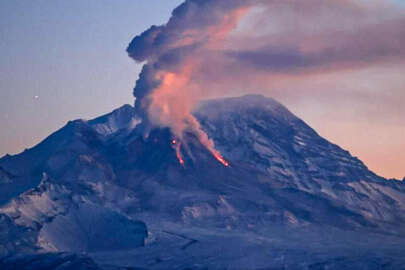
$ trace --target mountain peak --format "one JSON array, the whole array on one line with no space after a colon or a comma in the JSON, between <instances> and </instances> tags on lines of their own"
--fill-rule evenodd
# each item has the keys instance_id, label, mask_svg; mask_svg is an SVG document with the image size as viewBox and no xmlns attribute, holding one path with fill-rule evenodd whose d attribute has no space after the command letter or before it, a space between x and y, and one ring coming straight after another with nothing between
<instances>
[{"instance_id":1,"label":"mountain peak","mask_svg":"<svg viewBox=\"0 0 405 270\"><path fill-rule=\"evenodd\" d=\"M284 111L288 111L283 105L272 98L261 95L256 95L251 94L243 96L223 98L219 99L214 99L202 101L197 108L197 111L207 111L213 109L213 107L219 108L215 112L231 111L244 110L253 108L270 109L274 110L279 109L283 109Z\"/></svg>"},{"instance_id":2,"label":"mountain peak","mask_svg":"<svg viewBox=\"0 0 405 270\"><path fill-rule=\"evenodd\" d=\"M126 104L108 114L107 114L88 121L88 124L92 126L98 133L104 136L109 136L122 129L128 129L132 128L139 123L140 123L140 119L136 115L134 107L128 104Z\"/></svg>"},{"instance_id":3,"label":"mountain peak","mask_svg":"<svg viewBox=\"0 0 405 270\"><path fill-rule=\"evenodd\" d=\"M156 249L170 252L169 267L156 267L171 269L179 262L185 261L187 252L197 256L212 257L211 250L221 244L220 249L234 255L233 242L257 255L257 250L267 249L274 244L274 230L332 228L336 230L351 230L401 233L405 218L405 185L386 180L369 171L363 163L348 152L320 137L316 132L277 101L256 94L240 97L205 101L193 112L201 126L230 165L226 168L218 162L193 133L184 133L179 151L169 128L155 128L146 138L139 132L140 126L133 127L139 120L132 105L125 105L110 113L89 121L79 120L73 121L30 150L18 155L0 160L0 217L9 221L3 229L6 235L17 232L12 242L30 240L28 245L46 251L65 251L78 252L99 250L101 242L103 252L142 246L144 238L148 236L144 252L156 255ZM140 250L139 260L141 264L157 260L144 259ZM260 245L252 246L252 239L260 239ZM177 151L183 156L184 164L179 163ZM174 248L179 241L185 241L179 248ZM48 178L52 180L50 186L44 184Z\"/></svg>"}]
</instances>

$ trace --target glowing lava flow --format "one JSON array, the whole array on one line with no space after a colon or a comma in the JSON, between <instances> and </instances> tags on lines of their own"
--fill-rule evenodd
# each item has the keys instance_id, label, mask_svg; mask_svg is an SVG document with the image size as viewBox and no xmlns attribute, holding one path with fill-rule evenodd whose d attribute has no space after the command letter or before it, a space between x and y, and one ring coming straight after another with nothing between
<instances>
[{"instance_id":1,"label":"glowing lava flow","mask_svg":"<svg viewBox=\"0 0 405 270\"><path fill-rule=\"evenodd\" d=\"M229 167L229 163L224 159L220 153L215 151L216 152L213 152L214 157L221 163L226 167Z\"/></svg>"},{"instance_id":2,"label":"glowing lava flow","mask_svg":"<svg viewBox=\"0 0 405 270\"><path fill-rule=\"evenodd\" d=\"M175 145L176 155L176 156L179 162L183 167L185 164L184 160L181 155L181 144L178 140L174 139L171 142L174 147ZM229 162L225 160L222 156L218 151L209 149L210 151L213 155L223 166L228 167L230 166Z\"/></svg>"},{"instance_id":3,"label":"glowing lava flow","mask_svg":"<svg viewBox=\"0 0 405 270\"><path fill-rule=\"evenodd\" d=\"M175 148L176 150L176 156L179 162L183 167L185 163L181 155L181 144L175 139L173 139L172 142L172 144L176 146Z\"/></svg>"}]
</instances>

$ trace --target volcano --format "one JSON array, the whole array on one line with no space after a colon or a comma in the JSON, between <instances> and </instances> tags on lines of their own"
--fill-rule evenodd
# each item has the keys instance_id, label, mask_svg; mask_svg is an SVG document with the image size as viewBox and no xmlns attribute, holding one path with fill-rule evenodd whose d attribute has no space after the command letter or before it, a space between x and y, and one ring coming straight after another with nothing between
<instances>
[{"instance_id":1,"label":"volcano","mask_svg":"<svg viewBox=\"0 0 405 270\"><path fill-rule=\"evenodd\" d=\"M401 269L405 264L405 182L384 179L371 171L358 159L336 145L319 136L316 132L277 101L263 96L249 95L242 97L203 101L194 113L202 128L215 143L223 162L215 157L192 132L186 132L181 139L175 137L168 128L155 128L146 137L142 131L142 124L133 107L128 104L108 114L92 120L77 120L68 122L65 126L34 147L14 156L8 155L0 159L0 269L138 269Z\"/></svg>"}]
</instances>

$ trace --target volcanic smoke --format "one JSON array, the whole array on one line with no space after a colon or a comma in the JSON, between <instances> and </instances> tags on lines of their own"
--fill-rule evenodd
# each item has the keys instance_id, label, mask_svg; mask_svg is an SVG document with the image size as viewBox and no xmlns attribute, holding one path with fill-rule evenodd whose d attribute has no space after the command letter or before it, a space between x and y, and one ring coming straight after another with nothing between
<instances>
[{"instance_id":1,"label":"volcanic smoke","mask_svg":"<svg viewBox=\"0 0 405 270\"><path fill-rule=\"evenodd\" d=\"M239 20L248 10L248 6L244 5L243 1L227 0L220 1L210 0L187 0L173 11L172 16L166 25L152 27L133 39L127 49L128 54L136 61L145 63L139 78L134 89L135 103L135 108L143 119L145 135L155 126L169 127L179 142L175 143L177 158L183 166L184 162L180 154L181 142L185 131L195 134L199 140L212 154L220 163L227 167L229 164L215 147L214 143L200 127L199 123L192 114L193 106L202 98L204 91L204 86L194 80L194 75L201 72L201 64L206 56L219 48L229 33L236 27Z\"/></svg>"}]
</instances>

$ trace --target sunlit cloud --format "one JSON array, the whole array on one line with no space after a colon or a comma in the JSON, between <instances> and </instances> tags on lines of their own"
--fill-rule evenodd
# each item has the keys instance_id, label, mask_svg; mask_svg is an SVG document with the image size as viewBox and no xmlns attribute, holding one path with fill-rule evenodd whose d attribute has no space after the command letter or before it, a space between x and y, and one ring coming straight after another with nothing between
<instances>
[{"instance_id":1,"label":"sunlit cloud","mask_svg":"<svg viewBox=\"0 0 405 270\"><path fill-rule=\"evenodd\" d=\"M188 0L174 10L168 23L161 26L154 26L132 40L128 48L128 53L134 60L145 64L135 87L136 107L143 116L146 133L153 126L170 127L177 136L181 137L184 130L191 129L205 137L191 113L198 101L204 98L258 92L278 98L289 105L298 99L309 100L321 97L333 99L331 103L361 108L359 121L371 113L389 116L391 122L394 115L405 114L404 108L395 105L402 96L401 88L388 81L392 74L405 68L405 15L402 8L398 8L398 3L376 0L335 0L331 1L315 0L300 1L294 0L276 1L242 0ZM376 74L366 74L369 69L378 70ZM394 81L400 84L403 80L399 79ZM210 148L214 149L213 143L209 142Z\"/></svg>"}]
</instances>

